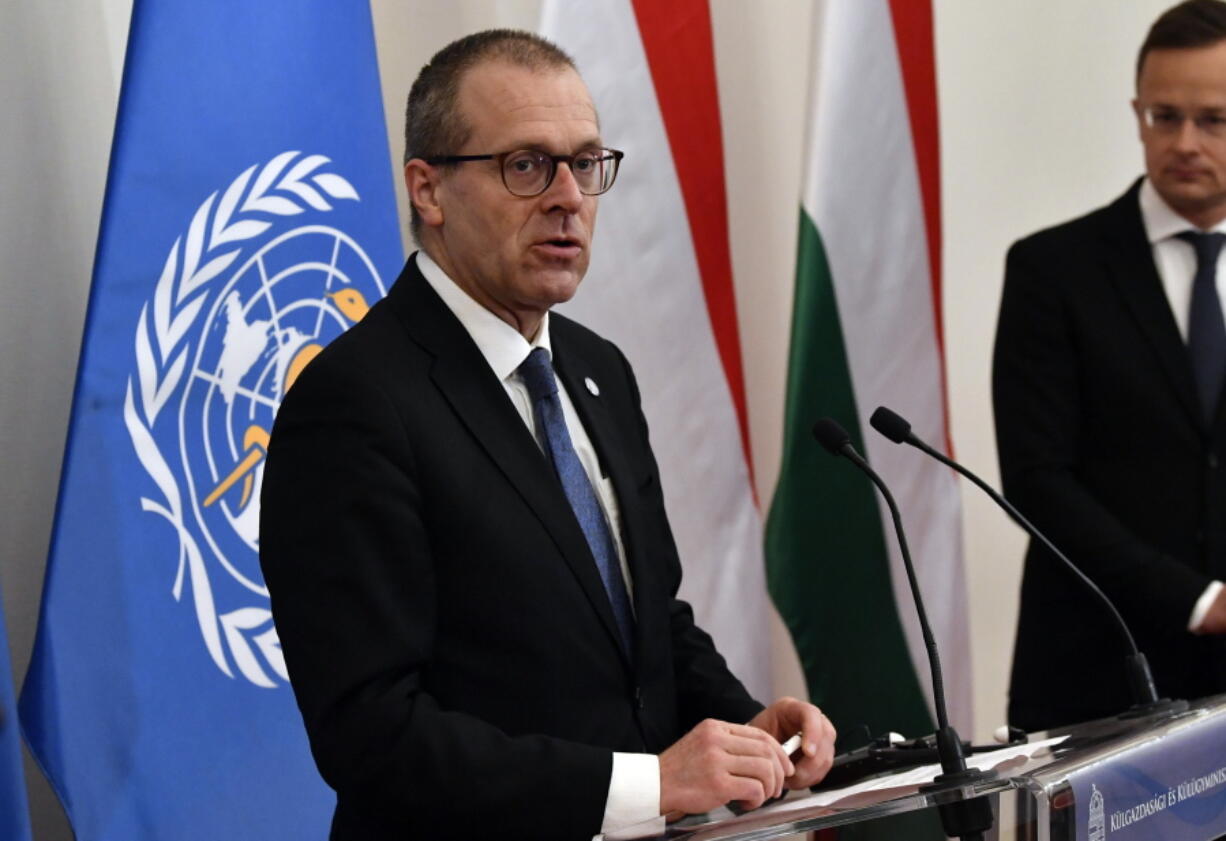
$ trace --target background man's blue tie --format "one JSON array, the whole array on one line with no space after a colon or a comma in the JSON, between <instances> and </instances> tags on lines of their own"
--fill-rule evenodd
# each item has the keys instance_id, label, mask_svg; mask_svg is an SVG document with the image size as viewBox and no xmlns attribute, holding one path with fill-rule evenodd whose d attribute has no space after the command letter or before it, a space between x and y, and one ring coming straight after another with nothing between
<instances>
[{"instance_id":1,"label":"background man's blue tie","mask_svg":"<svg viewBox=\"0 0 1226 841\"><path fill-rule=\"evenodd\" d=\"M1226 234L1185 231L1176 236L1193 244L1197 257L1197 266L1189 309L1188 332L1188 349L1206 422L1211 423L1215 415L1226 369L1226 328L1216 284L1216 268L1221 249L1226 240Z\"/></svg>"},{"instance_id":2,"label":"background man's blue tie","mask_svg":"<svg viewBox=\"0 0 1226 841\"><path fill-rule=\"evenodd\" d=\"M548 352L543 348L535 348L518 369L531 399L538 428L543 432L546 453L552 463L593 555L612 608L624 651L633 658L634 618L628 594L610 529L591 483L573 447L564 419L556 381Z\"/></svg>"}]
</instances>

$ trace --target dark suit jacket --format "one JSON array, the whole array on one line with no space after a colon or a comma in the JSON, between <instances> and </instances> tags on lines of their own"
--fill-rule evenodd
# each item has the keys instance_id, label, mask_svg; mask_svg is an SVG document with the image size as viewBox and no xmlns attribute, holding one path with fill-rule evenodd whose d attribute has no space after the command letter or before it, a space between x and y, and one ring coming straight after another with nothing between
<instances>
[{"instance_id":1,"label":"dark suit jacket","mask_svg":"<svg viewBox=\"0 0 1226 841\"><path fill-rule=\"evenodd\" d=\"M993 384L999 457L1006 496L1114 600L1151 662L1160 693L1189 699L1226 690L1226 643L1220 638L1196 637L1185 630L1194 604L1211 579L1226 577L1226 411L1209 426L1203 422L1186 349L1161 286L1138 208L1139 182L1111 205L1016 243L1009 252L996 341ZM1009 704L1009 722L1031 730L1118 713L1132 703L1123 668L1124 645L1104 610L1046 550L1032 543L1026 557Z\"/></svg>"},{"instance_id":2,"label":"dark suit jacket","mask_svg":"<svg viewBox=\"0 0 1226 841\"><path fill-rule=\"evenodd\" d=\"M552 470L477 347L410 261L386 299L310 364L288 394L277 417L262 485L261 561L291 679L321 775L338 793L333 838L587 838L600 830L614 750L659 752L705 716L745 722L759 710L676 595L681 573L632 372L616 347L561 315L550 316L554 362L617 493L634 590L637 636L633 666L619 648L613 616L587 543ZM600 386L597 397L581 385L588 376Z\"/></svg>"}]
</instances>

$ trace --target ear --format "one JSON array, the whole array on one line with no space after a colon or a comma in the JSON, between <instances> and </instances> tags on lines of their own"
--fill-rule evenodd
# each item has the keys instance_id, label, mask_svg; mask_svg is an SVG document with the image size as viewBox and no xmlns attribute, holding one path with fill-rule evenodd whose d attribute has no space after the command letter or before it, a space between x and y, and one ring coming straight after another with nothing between
<instances>
[{"instance_id":1,"label":"ear","mask_svg":"<svg viewBox=\"0 0 1226 841\"><path fill-rule=\"evenodd\" d=\"M439 169L418 158L413 158L404 165L404 178L409 202L416 210L424 225L432 227L440 226L443 222L443 212L439 198L441 181Z\"/></svg>"},{"instance_id":2,"label":"ear","mask_svg":"<svg viewBox=\"0 0 1226 841\"><path fill-rule=\"evenodd\" d=\"M1145 124L1143 110L1138 99L1134 98L1130 103L1137 122L1137 129L1139 138L1144 142Z\"/></svg>"}]
</instances>

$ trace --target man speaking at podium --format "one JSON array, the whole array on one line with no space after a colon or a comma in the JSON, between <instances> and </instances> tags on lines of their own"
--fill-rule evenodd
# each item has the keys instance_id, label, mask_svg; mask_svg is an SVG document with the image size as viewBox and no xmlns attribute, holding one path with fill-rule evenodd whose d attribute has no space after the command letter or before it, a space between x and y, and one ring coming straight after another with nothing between
<instances>
[{"instance_id":1,"label":"man speaking at podium","mask_svg":"<svg viewBox=\"0 0 1226 841\"><path fill-rule=\"evenodd\" d=\"M272 436L262 494L261 559L292 683L322 776L338 793L333 839L480 838L580 839L659 815L704 811L731 800L753 806L789 787L803 787L823 777L831 762L834 729L813 705L784 698L765 709L748 695L676 594L681 574L633 375L618 348L549 308L573 297L588 265L598 196L612 187L623 153L606 147L590 96L571 60L553 44L527 32L491 31L463 38L440 51L419 74L408 99L404 174L420 251L412 256L387 298L308 366L284 401ZM779 742L803 731L803 750L789 759Z\"/></svg>"},{"instance_id":2,"label":"man speaking at podium","mask_svg":"<svg viewBox=\"0 0 1226 841\"><path fill-rule=\"evenodd\" d=\"M994 373L995 414L1003 483L1011 500L1113 599L1149 658L1160 693L1188 700L1226 691L1226 525L1226 401L1222 400L1226 347L1222 303L1226 285L1226 3L1194 0L1169 9L1154 24L1139 52L1134 106L1147 174L1111 205L1022 240L1009 253L996 342ZM1044 549L1032 542L1026 560L1009 702L1009 722L1032 731L1115 714L1130 706L1122 640L1104 608Z\"/></svg>"}]
</instances>

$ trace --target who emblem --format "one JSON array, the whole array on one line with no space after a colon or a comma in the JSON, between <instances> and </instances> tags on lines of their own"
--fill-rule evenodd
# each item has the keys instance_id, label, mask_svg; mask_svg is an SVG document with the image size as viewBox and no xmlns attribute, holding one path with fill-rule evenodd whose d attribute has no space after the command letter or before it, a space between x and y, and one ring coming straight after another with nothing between
<instances>
[{"instance_id":1,"label":"who emblem","mask_svg":"<svg viewBox=\"0 0 1226 841\"><path fill-rule=\"evenodd\" d=\"M142 306L135 333L135 370L127 382L123 416L137 456L161 495L141 498L142 509L167 519L178 536L178 559L170 595L181 602L186 582L204 644L215 665L230 678L237 672L257 686L271 688L288 679L258 562L259 494L269 434L278 406L302 368L330 341L357 321L386 290L370 258L348 234L324 224L333 202L360 200L349 181L326 170L327 157L288 151L243 172L225 190L213 193L196 210L186 232L171 248L150 299Z\"/></svg>"}]
</instances>

